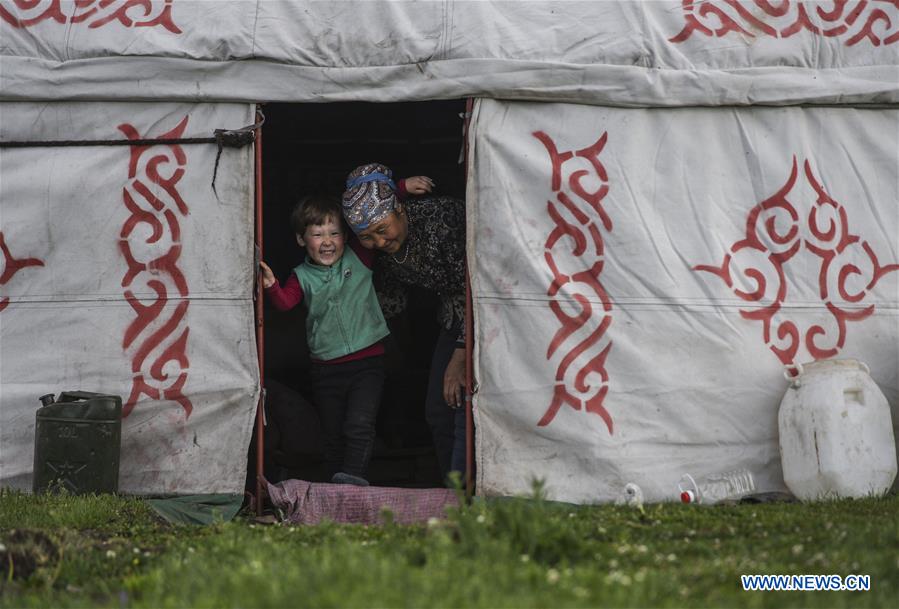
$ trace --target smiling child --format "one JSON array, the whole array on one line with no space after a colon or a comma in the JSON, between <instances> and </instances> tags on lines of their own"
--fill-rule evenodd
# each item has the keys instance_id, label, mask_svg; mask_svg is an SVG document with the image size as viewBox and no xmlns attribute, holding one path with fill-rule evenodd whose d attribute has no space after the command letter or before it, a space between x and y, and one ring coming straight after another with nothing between
<instances>
[{"instance_id":1,"label":"smiling child","mask_svg":"<svg viewBox=\"0 0 899 609\"><path fill-rule=\"evenodd\" d=\"M389 333L372 284L373 252L362 247L354 239L348 248L339 202L326 197L310 196L301 200L292 213L291 220L298 244L306 250L306 260L296 268L282 287L267 264L260 262L263 283L267 296L276 309L286 311L304 302L307 309L306 336L312 362L311 375L313 396L323 427L326 469L332 482L368 486L366 478L375 435L375 423L385 376L382 341Z\"/></svg>"}]
</instances>

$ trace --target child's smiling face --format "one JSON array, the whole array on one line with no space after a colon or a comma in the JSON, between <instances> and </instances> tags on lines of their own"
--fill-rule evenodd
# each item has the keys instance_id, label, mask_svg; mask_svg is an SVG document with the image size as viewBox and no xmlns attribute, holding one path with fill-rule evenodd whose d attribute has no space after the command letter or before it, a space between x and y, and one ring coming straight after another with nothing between
<instances>
[{"instance_id":1,"label":"child's smiling face","mask_svg":"<svg viewBox=\"0 0 899 609\"><path fill-rule=\"evenodd\" d=\"M336 263L343 256L345 245L345 237L342 225L339 219L329 216L323 224L308 225L303 235L297 235L297 242L305 248L308 256L317 264L324 266L330 266Z\"/></svg>"}]
</instances>

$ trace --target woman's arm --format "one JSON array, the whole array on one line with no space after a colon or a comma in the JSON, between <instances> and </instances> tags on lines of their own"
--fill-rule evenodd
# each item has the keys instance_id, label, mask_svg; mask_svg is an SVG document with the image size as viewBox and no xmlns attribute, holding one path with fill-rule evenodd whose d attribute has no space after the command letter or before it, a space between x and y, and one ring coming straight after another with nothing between
<instances>
[{"instance_id":1,"label":"woman's arm","mask_svg":"<svg viewBox=\"0 0 899 609\"><path fill-rule=\"evenodd\" d=\"M466 330L465 315L465 271L466 261L465 244L466 240L465 221L465 203L461 200L447 197L441 199L436 215L437 219L434 237L442 246L447 277L447 289L440 295L443 302L444 314L453 317L453 330L456 334L456 347L444 372L443 394L447 404L455 408L463 406L466 387L465 356L465 334Z\"/></svg>"}]
</instances>

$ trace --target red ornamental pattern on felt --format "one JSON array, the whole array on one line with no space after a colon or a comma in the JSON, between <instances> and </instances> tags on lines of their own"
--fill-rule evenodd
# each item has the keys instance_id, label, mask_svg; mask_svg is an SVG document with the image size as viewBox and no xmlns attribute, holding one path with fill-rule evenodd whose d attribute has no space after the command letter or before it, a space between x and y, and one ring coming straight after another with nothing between
<instances>
[{"instance_id":1,"label":"red ornamental pattern on felt","mask_svg":"<svg viewBox=\"0 0 899 609\"><path fill-rule=\"evenodd\" d=\"M192 408L191 402L183 393L188 374L189 362L186 352L189 329L186 318L189 305L189 287L178 263L182 249L179 218L189 215L188 207L178 191L178 184L185 172L187 158L180 145L169 144L157 146L132 146L130 150L129 183L123 188L123 202L131 214L122 228L119 245L128 267L121 283L125 297L137 315L125 331L123 347L131 359L133 376L132 389L123 410L125 416L129 415L142 395L155 400L173 400L180 404L189 418ZM156 139L180 138L189 122L186 116L175 128ZM131 124L123 124L118 127L130 140L144 139Z\"/></svg>"},{"instance_id":2,"label":"red ornamental pattern on felt","mask_svg":"<svg viewBox=\"0 0 899 609\"><path fill-rule=\"evenodd\" d=\"M71 14L65 14L60 0L4 0L8 4L15 6L15 11L0 3L0 19L18 28L25 28L48 20L62 24L86 24L89 29L99 28L115 20L126 27L152 27L159 26L175 34L183 33L172 20L172 5L175 0L74 0Z\"/></svg>"},{"instance_id":3,"label":"red ornamental pattern on felt","mask_svg":"<svg viewBox=\"0 0 899 609\"><path fill-rule=\"evenodd\" d=\"M0 230L0 253L2 253L3 259L2 273L0 273L0 286L5 285L20 271L27 267L36 266L40 267L44 266L43 261L35 258L15 258L12 254L6 242L3 232ZM0 297L0 311L3 311L9 305L9 298L5 297Z\"/></svg>"},{"instance_id":4,"label":"red ornamental pattern on felt","mask_svg":"<svg viewBox=\"0 0 899 609\"><path fill-rule=\"evenodd\" d=\"M604 364L613 344L605 335L611 323L611 301L600 281L604 263L603 231L611 232L613 223L601 204L609 190L608 175L599 157L607 141L606 132L594 144L583 149L560 152L551 137L540 130L532 134L545 146L552 163L551 187L556 199L547 201L547 211L555 226L546 241L544 255L553 279L546 293L551 297L549 306L560 324L547 350L546 358L557 365L553 399L537 426L550 425L563 405L600 416L611 434L613 430L612 418L603 404L609 388L609 377Z\"/></svg>"},{"instance_id":5,"label":"red ornamental pattern on felt","mask_svg":"<svg viewBox=\"0 0 899 609\"><path fill-rule=\"evenodd\" d=\"M807 160L803 164L805 184L800 184L799 164L794 156L790 177L780 190L754 207L747 216L745 237L733 244L720 266L698 265L693 270L711 273L721 279L741 300L753 304L739 310L744 319L761 322L764 342L785 366L795 364L802 344L812 359L817 360L836 356L845 345L849 322L860 321L874 314L875 304L864 305L867 295L885 275L899 269L899 264L882 264L870 242L850 232L848 210L827 193ZM790 296L786 270L790 262L803 251L808 252L816 265L817 294L826 311L823 318L805 328L791 318L784 306ZM803 186L810 187L814 201L805 214L800 214L801 190ZM800 263L795 271L809 267Z\"/></svg>"},{"instance_id":6,"label":"red ornamental pattern on felt","mask_svg":"<svg viewBox=\"0 0 899 609\"><path fill-rule=\"evenodd\" d=\"M828 2L800 0L682 0L686 24L682 31L669 41L679 43L695 34L722 37L732 34L753 37L786 38L805 31L824 37L838 37L847 47L866 41L874 46L894 44L899 40L899 0L832 0Z\"/></svg>"}]
</instances>

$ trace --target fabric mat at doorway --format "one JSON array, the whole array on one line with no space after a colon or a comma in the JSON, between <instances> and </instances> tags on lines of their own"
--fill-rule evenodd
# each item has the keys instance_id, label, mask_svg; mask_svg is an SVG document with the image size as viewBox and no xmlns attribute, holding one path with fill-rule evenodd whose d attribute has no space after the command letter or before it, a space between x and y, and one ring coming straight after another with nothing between
<instances>
[{"instance_id":1,"label":"fabric mat at doorway","mask_svg":"<svg viewBox=\"0 0 899 609\"><path fill-rule=\"evenodd\" d=\"M426 521L431 518L445 518L446 508L459 505L454 490L441 488L415 489L384 487L363 487L348 485L309 482L301 480L286 480L275 484L267 484L267 491L273 505L283 511L287 521L302 524L316 524L324 520L340 523L381 524L384 520L382 513L385 509L391 512L393 521L398 524L408 524Z\"/></svg>"}]
</instances>

